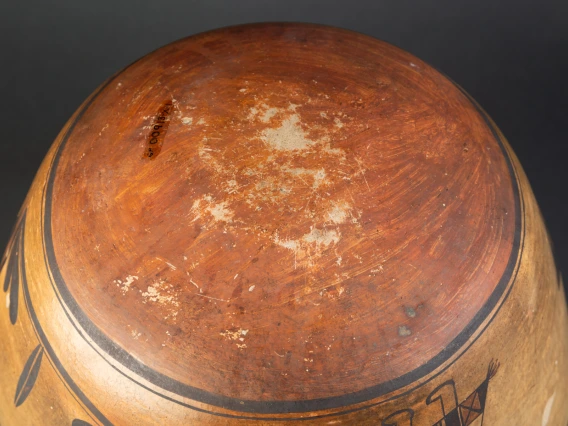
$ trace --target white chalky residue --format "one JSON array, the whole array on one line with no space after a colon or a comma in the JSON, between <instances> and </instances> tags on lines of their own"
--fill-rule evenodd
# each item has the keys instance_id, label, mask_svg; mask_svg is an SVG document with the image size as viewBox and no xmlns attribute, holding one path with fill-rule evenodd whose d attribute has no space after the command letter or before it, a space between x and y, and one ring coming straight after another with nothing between
<instances>
[{"instance_id":1,"label":"white chalky residue","mask_svg":"<svg viewBox=\"0 0 568 426\"><path fill-rule=\"evenodd\" d=\"M179 303L176 299L171 290L172 286L170 284L169 288L164 281L159 281L150 286L147 287L147 291L141 294L144 299L143 304L149 301L165 305L172 305L179 308Z\"/></svg>"},{"instance_id":2,"label":"white chalky residue","mask_svg":"<svg viewBox=\"0 0 568 426\"><path fill-rule=\"evenodd\" d=\"M229 194L233 194L238 192L239 186L237 181L233 179L226 182L226 187L223 189Z\"/></svg>"},{"instance_id":3,"label":"white chalky residue","mask_svg":"<svg viewBox=\"0 0 568 426\"><path fill-rule=\"evenodd\" d=\"M293 114L282 122L281 126L275 129L272 128L266 129L262 132L261 138L269 147L282 151L303 150L308 148L315 144L315 141L308 139L306 134L300 125L300 119L297 114Z\"/></svg>"},{"instance_id":4,"label":"white chalky residue","mask_svg":"<svg viewBox=\"0 0 568 426\"><path fill-rule=\"evenodd\" d=\"M220 333L220 335L232 341L238 341L234 343L236 344L236 345L239 349L243 349L247 347L248 346L244 343L237 343L240 342L244 342L245 338L245 337L249 331L248 329L239 329L235 331L225 330L226 331Z\"/></svg>"},{"instance_id":5,"label":"white chalky residue","mask_svg":"<svg viewBox=\"0 0 568 426\"><path fill-rule=\"evenodd\" d=\"M194 201L190 210L190 212L194 214L194 218L192 222L198 220L201 216L199 209L201 203L201 199L198 199Z\"/></svg>"},{"instance_id":6,"label":"white chalky residue","mask_svg":"<svg viewBox=\"0 0 568 426\"><path fill-rule=\"evenodd\" d=\"M276 115L279 111L277 108L268 108L260 118L262 122L268 123L272 117Z\"/></svg>"},{"instance_id":7,"label":"white chalky residue","mask_svg":"<svg viewBox=\"0 0 568 426\"><path fill-rule=\"evenodd\" d=\"M235 331L225 330L226 331L220 333L221 336L225 337L230 340L236 340L240 338L242 336L246 336L249 331L248 329L239 329Z\"/></svg>"},{"instance_id":8,"label":"white chalky residue","mask_svg":"<svg viewBox=\"0 0 568 426\"><path fill-rule=\"evenodd\" d=\"M326 174L324 169L320 169L316 171L314 175L314 179L313 188L316 189L324 182L325 182Z\"/></svg>"},{"instance_id":9,"label":"white chalky residue","mask_svg":"<svg viewBox=\"0 0 568 426\"><path fill-rule=\"evenodd\" d=\"M301 239L307 243L314 243L318 246L323 245L328 246L332 243L338 244L340 238L340 234L336 230L318 229L313 227L308 234L305 234Z\"/></svg>"},{"instance_id":10,"label":"white chalky residue","mask_svg":"<svg viewBox=\"0 0 568 426\"><path fill-rule=\"evenodd\" d=\"M332 243L336 244L341 240L341 235L337 230L319 229L311 226L310 232L305 234L301 238L296 240L292 239L281 240L277 232L272 241L280 246L288 249L294 252L294 269L296 269L298 260L301 260L307 257L308 259L307 266L313 266L313 261L322 255L322 247L324 248L328 247Z\"/></svg>"},{"instance_id":11,"label":"white chalky residue","mask_svg":"<svg viewBox=\"0 0 568 426\"><path fill-rule=\"evenodd\" d=\"M250 107L249 113L247 117L249 120L253 120L256 119L259 114L259 112L258 108L254 107L252 107L251 109Z\"/></svg>"},{"instance_id":12,"label":"white chalky residue","mask_svg":"<svg viewBox=\"0 0 568 426\"><path fill-rule=\"evenodd\" d=\"M294 240L279 240L276 236L275 242L279 245L283 247L294 251L298 250L298 242Z\"/></svg>"},{"instance_id":13,"label":"white chalky residue","mask_svg":"<svg viewBox=\"0 0 568 426\"><path fill-rule=\"evenodd\" d=\"M548 400L545 406L544 411L542 417L542 421L541 425L543 426L547 426L549 421L553 405L555 398L555 391L553 394Z\"/></svg>"},{"instance_id":14,"label":"white chalky residue","mask_svg":"<svg viewBox=\"0 0 568 426\"><path fill-rule=\"evenodd\" d=\"M227 202L220 202L222 203L215 204L208 206L206 210L214 217L216 221L230 222L232 221L233 213L227 206Z\"/></svg>"},{"instance_id":15,"label":"white chalky residue","mask_svg":"<svg viewBox=\"0 0 568 426\"><path fill-rule=\"evenodd\" d=\"M193 118L191 117L183 117L182 120L182 124L190 126L193 122Z\"/></svg>"},{"instance_id":16,"label":"white chalky residue","mask_svg":"<svg viewBox=\"0 0 568 426\"><path fill-rule=\"evenodd\" d=\"M129 290L132 283L136 280L138 280L138 276L137 276L130 275L126 277L124 281L120 280L114 280L114 283L118 286L119 286L123 294L126 294Z\"/></svg>"},{"instance_id":17,"label":"white chalky residue","mask_svg":"<svg viewBox=\"0 0 568 426\"><path fill-rule=\"evenodd\" d=\"M268 107L264 102L257 106L250 109L248 119L259 119L266 124L275 116L279 114L288 115L277 128L269 128L262 131L260 135L261 140L270 148L280 151L294 151L305 150L319 144L327 154L344 157L345 153L342 149L333 149L329 146L330 136L326 135L316 140L310 139L301 124L300 116L296 112L298 105L290 103L287 109ZM340 119L335 119L334 124L339 129L344 126ZM323 117L327 116L325 112L319 114Z\"/></svg>"},{"instance_id":18,"label":"white chalky residue","mask_svg":"<svg viewBox=\"0 0 568 426\"><path fill-rule=\"evenodd\" d=\"M285 248L292 250L298 250L302 248L307 244L314 244L317 246L328 246L332 243L337 244L340 240L341 236L340 233L335 230L319 229L311 226L310 232L305 234L298 240L281 240L277 234L274 238L275 243Z\"/></svg>"},{"instance_id":19,"label":"white chalky residue","mask_svg":"<svg viewBox=\"0 0 568 426\"><path fill-rule=\"evenodd\" d=\"M313 189L317 189L319 187L323 184L327 184L326 175L324 168L316 169L294 168L284 167L281 170L285 173L289 174L293 176L297 176L300 177L306 175L310 176L313 180L312 187Z\"/></svg>"},{"instance_id":20,"label":"white chalky residue","mask_svg":"<svg viewBox=\"0 0 568 426\"><path fill-rule=\"evenodd\" d=\"M256 285L251 285L253 286L250 286L248 290L250 291L248 292L252 292L254 290L255 286Z\"/></svg>"},{"instance_id":21,"label":"white chalky residue","mask_svg":"<svg viewBox=\"0 0 568 426\"><path fill-rule=\"evenodd\" d=\"M220 203L215 203L213 199L210 195L204 195L201 199L195 200L190 210L194 215L193 221L195 221L201 217L201 211L207 211L214 219L214 221L231 222L234 214L233 211L228 208L228 203L224 201ZM208 204L204 207L202 207L203 204Z\"/></svg>"},{"instance_id":22,"label":"white chalky residue","mask_svg":"<svg viewBox=\"0 0 568 426\"><path fill-rule=\"evenodd\" d=\"M330 211L327 212L326 219L336 224L340 224L345 222L348 216L351 209L350 205L345 202L340 203L335 203Z\"/></svg>"},{"instance_id":23,"label":"white chalky residue","mask_svg":"<svg viewBox=\"0 0 568 426\"><path fill-rule=\"evenodd\" d=\"M271 120L270 119L280 112L285 111L278 108L273 107L269 107L266 103L259 103L258 108L254 107L250 108L249 113L247 118L250 120L260 119L262 122L267 123Z\"/></svg>"}]
</instances>

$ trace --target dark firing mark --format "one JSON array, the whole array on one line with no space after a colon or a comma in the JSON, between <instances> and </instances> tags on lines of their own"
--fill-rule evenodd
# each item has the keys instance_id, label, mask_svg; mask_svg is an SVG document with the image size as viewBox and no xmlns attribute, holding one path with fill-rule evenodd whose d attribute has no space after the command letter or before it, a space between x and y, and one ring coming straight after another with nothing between
<instances>
[{"instance_id":1,"label":"dark firing mark","mask_svg":"<svg viewBox=\"0 0 568 426\"><path fill-rule=\"evenodd\" d=\"M143 158L154 159L159 155L171 120L171 116L174 110L174 106L172 101L165 101L162 105L155 118L147 138L147 144Z\"/></svg>"},{"instance_id":2,"label":"dark firing mark","mask_svg":"<svg viewBox=\"0 0 568 426\"><path fill-rule=\"evenodd\" d=\"M42 346L38 345L31 354L28 359L18 381L14 401L16 407L20 406L26 399L30 393L36 381L40 368L44 350Z\"/></svg>"}]
</instances>

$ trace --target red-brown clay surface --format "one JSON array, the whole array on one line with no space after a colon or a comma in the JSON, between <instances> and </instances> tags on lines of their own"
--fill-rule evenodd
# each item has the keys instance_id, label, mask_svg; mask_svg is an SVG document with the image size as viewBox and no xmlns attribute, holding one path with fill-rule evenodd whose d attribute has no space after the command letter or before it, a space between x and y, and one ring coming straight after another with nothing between
<instances>
[{"instance_id":1,"label":"red-brown clay surface","mask_svg":"<svg viewBox=\"0 0 568 426\"><path fill-rule=\"evenodd\" d=\"M346 31L319 27L267 25L243 29L226 29L177 42L137 62L105 88L72 131L58 163L53 195L52 232L56 258L66 284L85 315L111 340L152 369L181 382L212 393L247 400L305 400L343 395L392 380L425 364L444 349L465 328L488 299L503 274L512 251L514 202L513 185L503 152L479 112L455 86L428 65L390 45ZM149 137L163 104L172 101L174 109L158 156L145 158Z\"/></svg>"}]
</instances>

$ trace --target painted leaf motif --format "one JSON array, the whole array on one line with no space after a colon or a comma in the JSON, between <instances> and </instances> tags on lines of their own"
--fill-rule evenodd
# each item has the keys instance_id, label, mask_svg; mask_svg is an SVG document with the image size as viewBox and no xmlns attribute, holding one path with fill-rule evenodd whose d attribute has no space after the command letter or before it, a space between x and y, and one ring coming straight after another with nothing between
<instances>
[{"instance_id":1,"label":"painted leaf motif","mask_svg":"<svg viewBox=\"0 0 568 426\"><path fill-rule=\"evenodd\" d=\"M1 260L0 261L0 272L3 269L7 259L7 253L4 253L4 254Z\"/></svg>"},{"instance_id":2,"label":"painted leaf motif","mask_svg":"<svg viewBox=\"0 0 568 426\"><path fill-rule=\"evenodd\" d=\"M38 345L33 351L29 357L26 363L18 381L14 401L16 407L20 406L26 399L30 393L36 381L40 368L44 350L42 346Z\"/></svg>"},{"instance_id":3,"label":"painted leaf motif","mask_svg":"<svg viewBox=\"0 0 568 426\"><path fill-rule=\"evenodd\" d=\"M20 274L23 273L23 232L19 232L18 238L15 244L17 247L13 255L15 259L12 282L10 288L10 305L9 310L10 320L12 324L16 323L18 311L19 286L20 282Z\"/></svg>"},{"instance_id":4,"label":"painted leaf motif","mask_svg":"<svg viewBox=\"0 0 568 426\"><path fill-rule=\"evenodd\" d=\"M23 239L25 219L25 211L23 215L19 220L12 237L8 245L5 256L3 260L3 265L7 260L7 268L3 287L5 292L9 291L8 301L9 303L9 314L11 323L15 324L17 319L18 311L18 306L20 279L20 275L24 273L24 262L23 251L24 243Z\"/></svg>"},{"instance_id":5,"label":"painted leaf motif","mask_svg":"<svg viewBox=\"0 0 568 426\"><path fill-rule=\"evenodd\" d=\"M78 419L74 419L72 422L72 426L92 426L91 424L85 421Z\"/></svg>"},{"instance_id":6,"label":"painted leaf motif","mask_svg":"<svg viewBox=\"0 0 568 426\"><path fill-rule=\"evenodd\" d=\"M14 264L16 263L15 253L14 246L16 246L12 240L5 256L8 260L7 265L7 269L4 281L4 286L3 288L4 292L8 291L10 287L13 277Z\"/></svg>"}]
</instances>

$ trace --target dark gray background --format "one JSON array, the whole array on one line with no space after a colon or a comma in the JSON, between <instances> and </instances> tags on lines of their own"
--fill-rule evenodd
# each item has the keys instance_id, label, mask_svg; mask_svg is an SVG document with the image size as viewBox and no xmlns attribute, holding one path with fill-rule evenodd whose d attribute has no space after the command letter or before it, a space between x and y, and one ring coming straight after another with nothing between
<instances>
[{"instance_id":1,"label":"dark gray background","mask_svg":"<svg viewBox=\"0 0 568 426\"><path fill-rule=\"evenodd\" d=\"M199 32L233 24L263 21L297 21L329 24L362 32L395 44L423 59L444 72L461 85L488 111L511 143L528 175L556 247L557 260L561 269L568 272L568 175L566 171L568 104L568 2L564 0L500 0L486 1L434 0L312 1L229 0L179 1L88 1L4 0L0 12L0 81L3 101L0 105L2 129L0 164L0 246L5 247L15 217L41 161L60 129L84 99L105 79L141 56L169 42Z\"/></svg>"}]
</instances>

